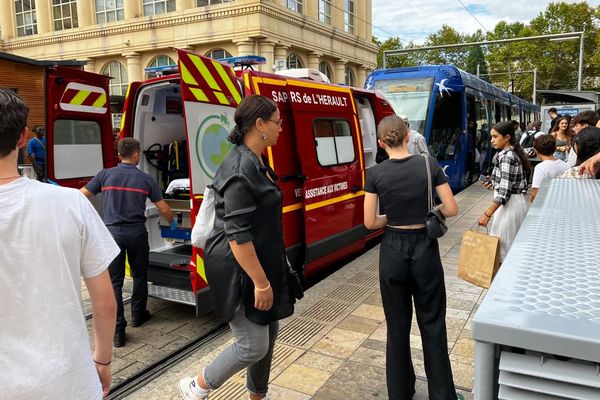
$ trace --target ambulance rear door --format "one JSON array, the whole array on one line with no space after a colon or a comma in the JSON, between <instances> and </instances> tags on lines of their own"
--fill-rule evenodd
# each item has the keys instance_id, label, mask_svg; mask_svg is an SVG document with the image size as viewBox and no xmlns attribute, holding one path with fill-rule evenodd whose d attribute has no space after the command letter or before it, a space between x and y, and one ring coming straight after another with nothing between
<instances>
[{"instance_id":1,"label":"ambulance rear door","mask_svg":"<svg viewBox=\"0 0 600 400\"><path fill-rule=\"evenodd\" d=\"M292 109L295 128L294 132L303 178L303 194L302 205L304 212L307 273L312 272L363 247L365 243L366 230L363 224L364 172L364 164L361 139L356 107L351 89L335 85L328 85L289 79L287 87L289 103Z\"/></svg>"},{"instance_id":2,"label":"ambulance rear door","mask_svg":"<svg viewBox=\"0 0 600 400\"><path fill-rule=\"evenodd\" d=\"M99 170L115 165L115 154L114 140L108 95L108 86L110 77L66 67L57 66L49 69L46 80L46 108L47 122L46 129L47 177L60 185L76 188L83 187Z\"/></svg>"},{"instance_id":3,"label":"ambulance rear door","mask_svg":"<svg viewBox=\"0 0 600 400\"><path fill-rule=\"evenodd\" d=\"M231 68L212 59L191 53L184 50L178 50L178 65L180 72L181 93L184 106L185 127L187 134L190 175L191 221L193 226L206 186L212 182L218 167L233 146L227 139L230 131L235 125L233 117L235 110L242 98L240 85ZM202 253L201 249L193 248L190 274L194 291L200 296L207 293L207 286ZM202 303L208 299L198 297L198 308L202 308Z\"/></svg>"}]
</instances>

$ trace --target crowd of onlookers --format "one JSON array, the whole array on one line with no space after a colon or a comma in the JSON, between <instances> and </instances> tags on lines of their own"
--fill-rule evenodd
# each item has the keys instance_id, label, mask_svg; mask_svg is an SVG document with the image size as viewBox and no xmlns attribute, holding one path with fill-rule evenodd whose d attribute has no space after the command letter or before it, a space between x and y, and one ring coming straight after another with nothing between
<instances>
[{"instance_id":1,"label":"crowd of onlookers","mask_svg":"<svg viewBox=\"0 0 600 400\"><path fill-rule=\"evenodd\" d=\"M481 179L484 186L494 192L493 201L480 218L478 224L486 227L491 220L490 234L501 238L501 250L500 259L502 260L510 248L513 240L527 212L528 204L534 201L540 189L542 181L549 178L600 178L600 116L598 111L583 111L572 117L558 115L555 108L549 108L549 114L552 119L548 133L541 131L541 125L539 121L532 122L520 136L517 132L518 124L510 121L497 123L491 130L491 145L496 151L491 162L492 168L490 176L482 175ZM528 202L525 196L528 190L528 178L532 170L531 189Z\"/></svg>"}]
</instances>

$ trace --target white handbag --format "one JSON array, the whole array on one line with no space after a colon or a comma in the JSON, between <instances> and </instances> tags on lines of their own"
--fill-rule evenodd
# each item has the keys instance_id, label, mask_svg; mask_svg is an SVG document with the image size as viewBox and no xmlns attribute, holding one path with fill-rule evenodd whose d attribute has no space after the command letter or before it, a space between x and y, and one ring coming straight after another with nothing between
<instances>
[{"instance_id":1,"label":"white handbag","mask_svg":"<svg viewBox=\"0 0 600 400\"><path fill-rule=\"evenodd\" d=\"M203 200L194 224L191 234L192 246L199 248L204 249L205 244L214 226L215 214L215 198L212 186L208 185L205 190Z\"/></svg>"}]
</instances>

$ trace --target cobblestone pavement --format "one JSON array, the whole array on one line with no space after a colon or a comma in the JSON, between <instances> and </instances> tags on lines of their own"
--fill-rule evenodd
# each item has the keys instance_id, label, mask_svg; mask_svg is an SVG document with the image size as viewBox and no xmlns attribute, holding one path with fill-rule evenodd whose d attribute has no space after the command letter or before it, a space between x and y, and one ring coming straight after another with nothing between
<instances>
[{"instance_id":1,"label":"cobblestone pavement","mask_svg":"<svg viewBox=\"0 0 600 400\"><path fill-rule=\"evenodd\" d=\"M271 400L347 400L373 398L387 399L385 380L385 351L386 329L378 282L378 245L311 288L297 305L295 314L282 322L271 374L270 396ZM461 238L465 230L473 227L490 199L490 193L476 184L456 196L461 214L449 222L449 232L439 241L446 277L448 342L455 383L465 399L472 399L473 355L474 346L471 337L471 320L485 293L483 289L471 285L456 277ZM155 317L145 326L128 330L130 343L123 349L116 349L114 373L119 380L182 343L193 335L201 333L207 324L213 326L215 320L195 319L192 308L155 300L149 303ZM127 399L179 399L177 384L180 378L197 373L201 367L214 358L232 338L226 333L222 338L201 349L132 395ZM416 400L427 400L427 391L419 330L414 320L411 335L411 344L415 371L418 376ZM241 371L211 396L211 400L247 399L244 386L245 373Z\"/></svg>"}]
</instances>

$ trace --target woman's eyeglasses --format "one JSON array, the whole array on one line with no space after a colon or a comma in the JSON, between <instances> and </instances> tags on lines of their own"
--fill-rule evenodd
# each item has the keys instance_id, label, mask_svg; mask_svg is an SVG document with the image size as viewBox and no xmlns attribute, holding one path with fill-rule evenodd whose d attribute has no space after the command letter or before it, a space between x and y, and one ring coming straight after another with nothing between
<instances>
[{"instance_id":1,"label":"woman's eyeglasses","mask_svg":"<svg viewBox=\"0 0 600 400\"><path fill-rule=\"evenodd\" d=\"M268 119L267 120L275 123L279 126L277 127L281 127L283 123L283 119L276 120Z\"/></svg>"}]
</instances>

